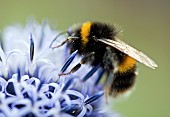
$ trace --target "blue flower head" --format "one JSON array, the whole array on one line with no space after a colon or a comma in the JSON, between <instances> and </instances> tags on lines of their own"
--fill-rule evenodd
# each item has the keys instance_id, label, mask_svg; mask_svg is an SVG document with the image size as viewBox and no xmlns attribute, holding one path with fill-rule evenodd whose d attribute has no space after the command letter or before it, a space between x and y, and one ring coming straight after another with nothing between
<instances>
[{"instance_id":1,"label":"blue flower head","mask_svg":"<svg viewBox=\"0 0 170 117\"><path fill-rule=\"evenodd\" d=\"M0 117L13 117L11 116L20 117L72 117L76 116L81 117L85 116L90 117L96 117L115 116L112 114L108 114L106 110L104 105L106 105L104 95L103 88L98 81L102 74L102 70L97 66L93 68L89 71L90 66L85 65L79 70L73 74L68 75L59 77L58 74L65 71L73 66L75 62L80 59L76 56L77 52L76 50L73 54L67 57L67 52L64 46L53 50L49 47L52 40L57 34L56 31L51 29L49 25L44 21L41 26L35 22L28 22L25 28L19 25L7 27L1 35L0 60ZM68 60L65 62L66 58ZM98 70L100 72L95 72Z\"/></svg>"}]
</instances>

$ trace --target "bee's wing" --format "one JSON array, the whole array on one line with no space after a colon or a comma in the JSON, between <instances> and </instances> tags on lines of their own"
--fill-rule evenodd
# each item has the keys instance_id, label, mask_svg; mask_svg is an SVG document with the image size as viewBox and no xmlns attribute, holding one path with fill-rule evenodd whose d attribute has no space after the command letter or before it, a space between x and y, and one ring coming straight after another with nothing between
<instances>
[{"instance_id":1,"label":"bee's wing","mask_svg":"<svg viewBox=\"0 0 170 117\"><path fill-rule=\"evenodd\" d=\"M130 46L124 42L118 39L117 38L114 42L114 40L106 39L98 39L99 41L111 46L126 54L140 62L153 69L155 69L157 66L157 64L146 55L143 53Z\"/></svg>"}]
</instances>

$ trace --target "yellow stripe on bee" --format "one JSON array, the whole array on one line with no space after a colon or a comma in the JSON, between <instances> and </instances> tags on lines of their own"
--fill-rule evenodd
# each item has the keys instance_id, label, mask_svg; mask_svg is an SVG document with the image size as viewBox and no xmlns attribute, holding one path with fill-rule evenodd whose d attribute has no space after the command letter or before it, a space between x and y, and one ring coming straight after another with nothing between
<instances>
[{"instance_id":1,"label":"yellow stripe on bee","mask_svg":"<svg viewBox=\"0 0 170 117\"><path fill-rule=\"evenodd\" d=\"M129 70L135 66L136 62L136 60L129 56L127 56L124 58L123 59L122 63L120 63L118 70L120 73L123 73Z\"/></svg>"},{"instance_id":2,"label":"yellow stripe on bee","mask_svg":"<svg viewBox=\"0 0 170 117\"><path fill-rule=\"evenodd\" d=\"M82 40L81 38L81 41L83 42L81 42L84 47L88 42L88 40L89 42L88 37L90 33L90 29L92 24L91 22L87 22L83 24L81 28L81 32L80 32Z\"/></svg>"}]
</instances>

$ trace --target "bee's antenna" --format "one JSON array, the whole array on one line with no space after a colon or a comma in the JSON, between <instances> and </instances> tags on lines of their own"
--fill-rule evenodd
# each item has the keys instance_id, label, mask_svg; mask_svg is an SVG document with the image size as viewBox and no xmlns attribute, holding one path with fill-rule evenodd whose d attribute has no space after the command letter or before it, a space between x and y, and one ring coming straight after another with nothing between
<instances>
[{"instance_id":1,"label":"bee's antenna","mask_svg":"<svg viewBox=\"0 0 170 117\"><path fill-rule=\"evenodd\" d=\"M51 49L52 45L57 38L62 35L66 33L68 34L68 31L64 31L64 32L59 33L52 41L49 47L50 47Z\"/></svg>"}]
</instances>

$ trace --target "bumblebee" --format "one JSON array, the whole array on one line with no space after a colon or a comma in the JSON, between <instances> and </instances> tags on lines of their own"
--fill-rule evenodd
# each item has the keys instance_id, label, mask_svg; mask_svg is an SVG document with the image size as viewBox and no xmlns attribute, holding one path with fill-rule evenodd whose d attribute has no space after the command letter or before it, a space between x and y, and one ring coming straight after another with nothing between
<instances>
[{"instance_id":1,"label":"bumblebee","mask_svg":"<svg viewBox=\"0 0 170 117\"><path fill-rule=\"evenodd\" d=\"M138 61L149 67L154 69L157 67L156 63L147 56L141 52L135 49L129 45L119 39L118 38L118 33L117 29L113 26L104 23L96 22L86 22L84 23L73 28L74 27L69 28L68 31L62 33L56 36L56 37L52 42L50 46L52 46L53 42L62 34L67 32L68 36L60 45L51 48L57 48L67 43L67 47L70 51L70 53L75 52L73 51L78 50L78 54L84 57L82 59L76 66L72 68L70 72L61 74L62 75L64 75L72 73L76 71L80 68L82 64L87 64L87 63L93 66L95 66L100 65L104 70L107 75L105 86L107 94L115 97L126 92L131 89L134 85L136 77L136 65L137 61ZM109 76L111 76L111 80L108 79Z\"/></svg>"}]
</instances>

